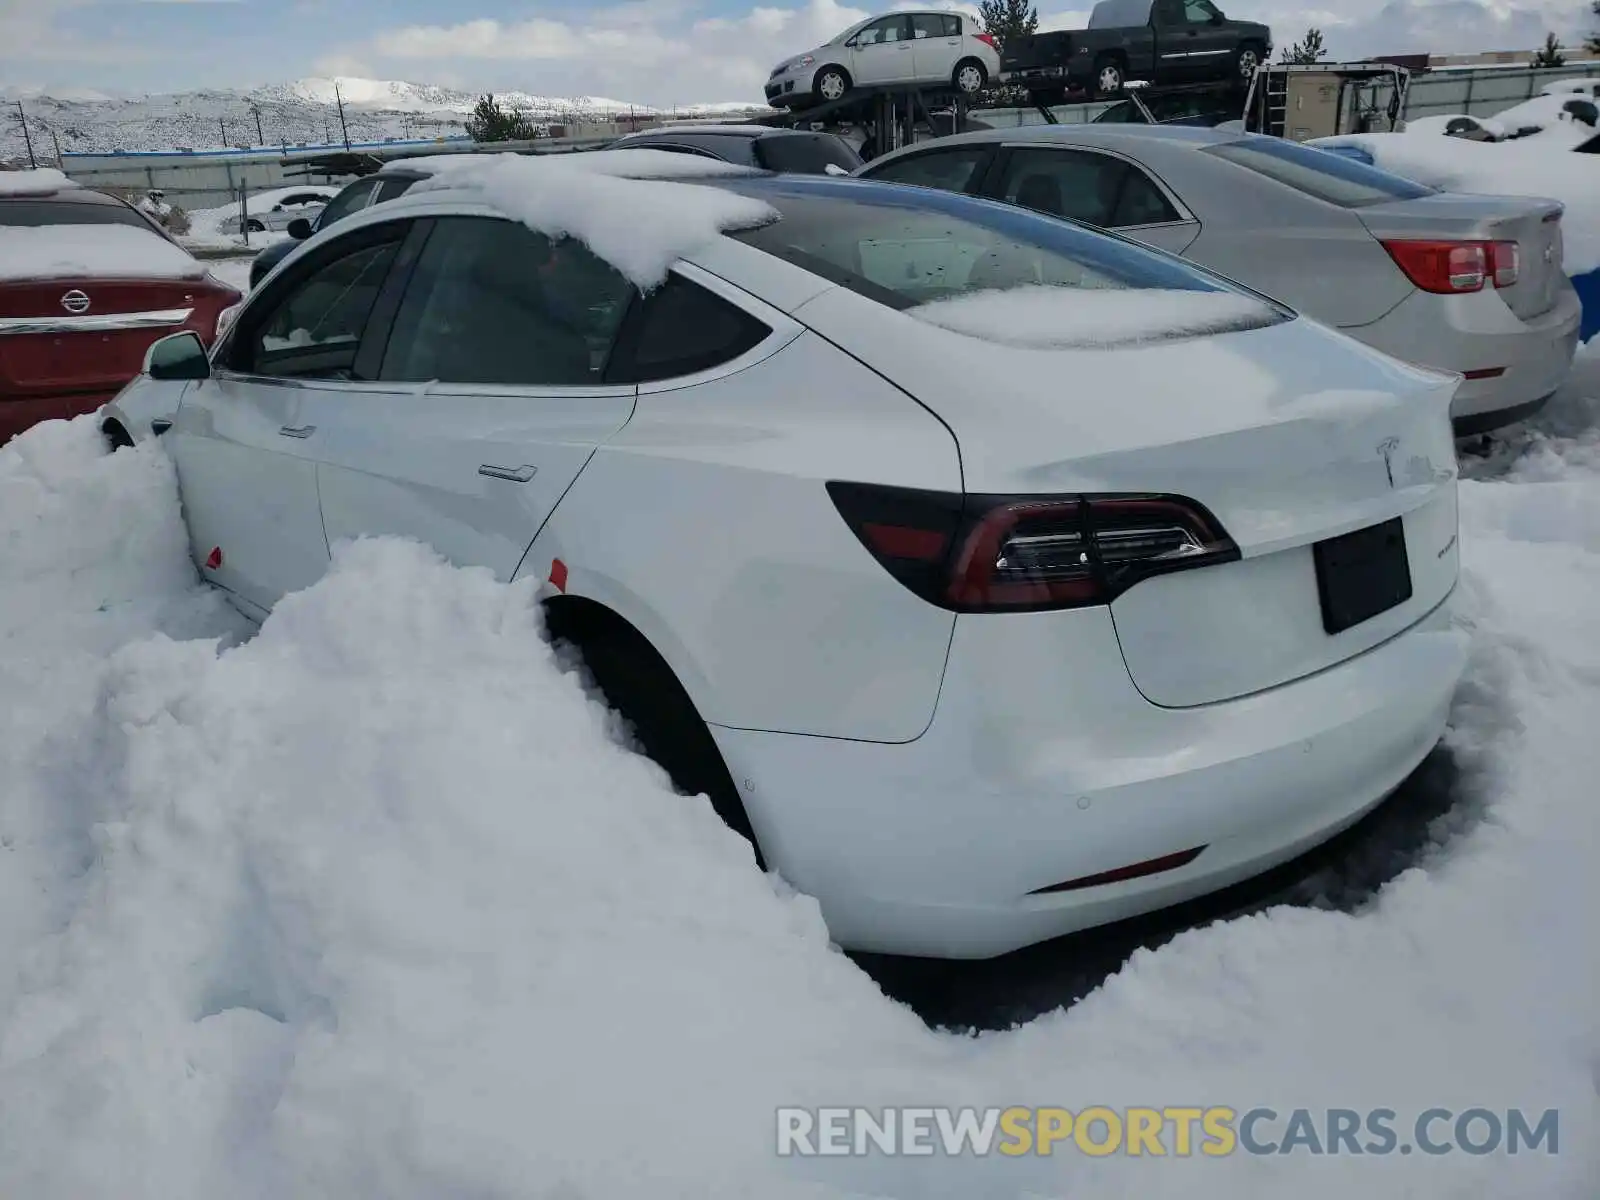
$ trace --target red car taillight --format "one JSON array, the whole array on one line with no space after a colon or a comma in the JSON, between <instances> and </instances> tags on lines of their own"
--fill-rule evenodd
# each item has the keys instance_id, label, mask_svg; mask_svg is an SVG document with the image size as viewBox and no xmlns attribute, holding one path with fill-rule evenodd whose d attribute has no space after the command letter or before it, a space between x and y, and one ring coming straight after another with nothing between
<instances>
[{"instance_id":1,"label":"red car taillight","mask_svg":"<svg viewBox=\"0 0 1600 1200\"><path fill-rule=\"evenodd\" d=\"M1412 283L1423 290L1437 294L1460 294L1480 291L1490 281L1498 288L1514 286L1520 274L1520 250L1516 241L1486 242L1394 239L1382 241L1383 246Z\"/></svg>"},{"instance_id":2,"label":"red car taillight","mask_svg":"<svg viewBox=\"0 0 1600 1200\"><path fill-rule=\"evenodd\" d=\"M1240 551L1209 512L1193 500L1169 495L968 496L832 481L827 488L836 507L869 552L901 583L926 601L957 612L1032 611L1108 604L1141 580L1160 574L1238 560Z\"/></svg>"},{"instance_id":3,"label":"red car taillight","mask_svg":"<svg viewBox=\"0 0 1600 1200\"><path fill-rule=\"evenodd\" d=\"M976 39L981 41L998 51L998 45L996 40L990 33L982 32L974 35Z\"/></svg>"}]
</instances>

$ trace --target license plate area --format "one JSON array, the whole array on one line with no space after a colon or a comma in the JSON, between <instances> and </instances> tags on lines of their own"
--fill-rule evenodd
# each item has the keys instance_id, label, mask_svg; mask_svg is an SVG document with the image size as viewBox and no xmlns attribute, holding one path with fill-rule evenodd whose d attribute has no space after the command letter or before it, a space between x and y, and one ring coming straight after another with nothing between
<instances>
[{"instance_id":1,"label":"license plate area","mask_svg":"<svg viewBox=\"0 0 1600 1200\"><path fill-rule=\"evenodd\" d=\"M1315 544L1313 552L1324 629L1330 635L1339 633L1408 601L1414 594L1402 518L1395 519Z\"/></svg>"}]
</instances>

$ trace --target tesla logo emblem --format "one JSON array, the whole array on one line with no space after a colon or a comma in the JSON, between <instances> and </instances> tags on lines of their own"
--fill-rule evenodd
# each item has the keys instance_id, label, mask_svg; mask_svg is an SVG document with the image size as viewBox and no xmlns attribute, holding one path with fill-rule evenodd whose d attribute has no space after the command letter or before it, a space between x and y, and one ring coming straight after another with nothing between
<instances>
[{"instance_id":1,"label":"tesla logo emblem","mask_svg":"<svg viewBox=\"0 0 1600 1200\"><path fill-rule=\"evenodd\" d=\"M1393 470L1393 456L1400 443L1400 439L1391 437L1380 443L1377 449L1383 461L1390 488L1395 488L1395 480Z\"/></svg>"},{"instance_id":2,"label":"tesla logo emblem","mask_svg":"<svg viewBox=\"0 0 1600 1200\"><path fill-rule=\"evenodd\" d=\"M67 292L60 299L61 306L68 312L72 314L81 314L87 311L91 305L90 298L80 290L75 289Z\"/></svg>"}]
</instances>

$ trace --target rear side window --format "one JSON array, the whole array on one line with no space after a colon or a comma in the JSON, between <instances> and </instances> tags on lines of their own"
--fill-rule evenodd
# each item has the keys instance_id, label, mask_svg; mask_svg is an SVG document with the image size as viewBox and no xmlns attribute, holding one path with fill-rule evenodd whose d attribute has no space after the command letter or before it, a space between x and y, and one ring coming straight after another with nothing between
<instances>
[{"instance_id":1,"label":"rear side window","mask_svg":"<svg viewBox=\"0 0 1600 1200\"><path fill-rule=\"evenodd\" d=\"M644 298L621 335L608 382L641 383L678 377L710 369L737 358L764 340L772 332L764 323L701 286L674 273L667 282Z\"/></svg>"},{"instance_id":2,"label":"rear side window","mask_svg":"<svg viewBox=\"0 0 1600 1200\"><path fill-rule=\"evenodd\" d=\"M959 192L969 191L991 156L990 148L980 147L938 150L911 155L875 166L865 174L872 179Z\"/></svg>"},{"instance_id":3,"label":"rear side window","mask_svg":"<svg viewBox=\"0 0 1600 1200\"><path fill-rule=\"evenodd\" d=\"M1091 289L1164 289L1219 292L1233 290L1228 284L1181 261L1091 231L1027 211L936 191L865 187L858 181L773 176L766 180L729 182L728 189L757 195L780 212L780 221L728 235L892 308L905 309L978 291L1041 285Z\"/></svg>"},{"instance_id":4,"label":"rear side window","mask_svg":"<svg viewBox=\"0 0 1600 1200\"><path fill-rule=\"evenodd\" d=\"M918 39L934 37L958 36L960 32L959 18L952 15L929 13L913 13L911 19L913 38Z\"/></svg>"},{"instance_id":5,"label":"rear side window","mask_svg":"<svg viewBox=\"0 0 1600 1200\"><path fill-rule=\"evenodd\" d=\"M625 278L574 239L551 240L517 223L491 218L451 217L439 219L423 250L397 312L378 377L383 381L466 383L515 386L598 385L632 289Z\"/></svg>"},{"instance_id":6,"label":"rear side window","mask_svg":"<svg viewBox=\"0 0 1600 1200\"><path fill-rule=\"evenodd\" d=\"M416 183L417 179L410 177L390 177L381 180L377 196L373 203L382 203L390 201L402 195Z\"/></svg>"},{"instance_id":7,"label":"rear side window","mask_svg":"<svg viewBox=\"0 0 1600 1200\"><path fill-rule=\"evenodd\" d=\"M816 174L825 174L830 166L849 174L863 164L859 155L838 136L828 133L811 134L779 135L755 139L755 153L761 167L771 171Z\"/></svg>"},{"instance_id":8,"label":"rear side window","mask_svg":"<svg viewBox=\"0 0 1600 1200\"><path fill-rule=\"evenodd\" d=\"M125 225L148 230L153 226L135 211L123 204L56 202L24 199L0 201L0 227L39 227L57 225Z\"/></svg>"},{"instance_id":9,"label":"rear side window","mask_svg":"<svg viewBox=\"0 0 1600 1200\"><path fill-rule=\"evenodd\" d=\"M1207 152L1313 197L1339 207L1355 209L1394 200L1414 199L1434 194L1435 190L1339 154L1279 138L1261 137L1204 148Z\"/></svg>"}]
</instances>

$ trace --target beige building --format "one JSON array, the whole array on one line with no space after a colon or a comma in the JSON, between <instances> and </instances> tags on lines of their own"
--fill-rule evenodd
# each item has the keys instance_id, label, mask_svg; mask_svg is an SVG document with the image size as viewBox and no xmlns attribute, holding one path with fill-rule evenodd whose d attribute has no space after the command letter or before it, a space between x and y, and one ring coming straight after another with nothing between
<instances>
[{"instance_id":1,"label":"beige building","mask_svg":"<svg viewBox=\"0 0 1600 1200\"><path fill-rule=\"evenodd\" d=\"M1532 50L1481 51L1476 54L1430 55L1427 61L1430 69L1449 67L1469 68L1473 67L1514 66L1529 66L1536 52ZM1562 48L1562 53L1569 65L1600 60L1600 55L1585 49L1580 45Z\"/></svg>"}]
</instances>

